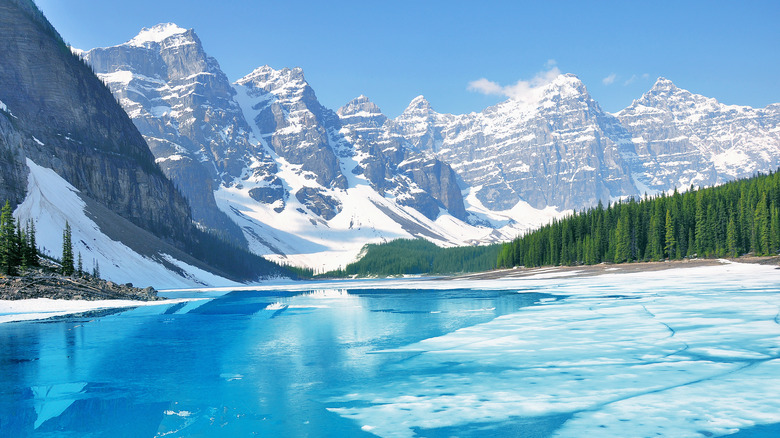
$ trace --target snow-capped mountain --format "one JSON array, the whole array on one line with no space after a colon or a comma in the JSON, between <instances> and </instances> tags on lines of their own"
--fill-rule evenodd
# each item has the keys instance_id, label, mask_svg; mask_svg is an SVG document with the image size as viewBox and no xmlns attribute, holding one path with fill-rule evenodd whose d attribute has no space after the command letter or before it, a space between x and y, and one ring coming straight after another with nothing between
<instances>
[{"instance_id":1,"label":"snow-capped mountain","mask_svg":"<svg viewBox=\"0 0 780 438\"><path fill-rule=\"evenodd\" d=\"M583 83L575 75L566 74L558 77L538 92L535 100L522 102L511 99L478 113L459 115L437 114L423 97L415 98L393 124L394 131L408 139L420 150L431 152L450 164L472 189L476 198L490 210L507 210L523 200L536 208L551 206L567 209L594 205L599 201L638 194L629 177L628 168L621 155L621 150L631 139L615 117L604 112L588 93Z\"/></svg>"},{"instance_id":2,"label":"snow-capped mountain","mask_svg":"<svg viewBox=\"0 0 780 438\"><path fill-rule=\"evenodd\" d=\"M144 30L128 42L114 47L93 49L82 54L116 95L148 142L163 171L177 184L193 206L193 218L206 228L225 229L256 253L288 263L334 268L352 261L365 243L395 238L421 236L446 245L509 239L527 226L500 216L501 230L469 224L456 173L437 157L416 150L401 136L389 132L387 119L368 99L361 97L336 112L322 106L299 68L277 70L267 66L260 67L231 85L214 59L205 54L195 33L169 23ZM547 221L547 211L538 222Z\"/></svg>"},{"instance_id":3,"label":"snow-capped mountain","mask_svg":"<svg viewBox=\"0 0 780 438\"><path fill-rule=\"evenodd\" d=\"M558 77L538 91L536 100L523 102L508 100L477 114L453 115L436 113L422 96L414 99L403 113L393 121L395 131L411 141L418 149L432 152L451 165L476 193L476 198L491 209L506 208L523 199L538 209L547 206L580 209L628 196L638 196L694 186L711 186L731 180L777 169L780 164L780 105L774 104L763 109L721 104L715 100L678 88L669 80L660 78L649 92L615 115L604 112L590 96L582 82L569 73Z\"/></svg>"},{"instance_id":4,"label":"snow-capped mountain","mask_svg":"<svg viewBox=\"0 0 780 438\"><path fill-rule=\"evenodd\" d=\"M389 119L366 96L360 96L336 111L323 107L300 68L275 69L264 65L231 84L215 60L206 54L194 32L169 23L146 29L123 45L86 51L84 57L111 88L148 142L163 171L178 185L193 206L193 218L204 227L219 230L256 253L294 264L331 268L351 262L364 243L400 237L424 237L444 245L495 241L510 238L572 209L582 209L603 202L694 185L710 185L778 167L780 147L778 136L778 104L760 110L725 105L680 89L663 78L648 93L618 114L605 113L576 76L564 73L533 92L533 99L506 101L477 113L458 115L436 113L422 96L414 99L400 117Z\"/></svg>"},{"instance_id":5,"label":"snow-capped mountain","mask_svg":"<svg viewBox=\"0 0 780 438\"><path fill-rule=\"evenodd\" d=\"M172 24L165 24L142 30L137 36L125 44L109 48L97 48L84 53L84 57L112 90L145 138L159 165L168 177L176 183L191 205L193 219L205 227L221 231L224 235L242 242L244 238L238 227L216 208L213 193L221 183L229 184L251 165L273 172L273 161L250 141L249 130L241 110L233 98L235 92L215 59L205 53L196 34Z\"/></svg>"},{"instance_id":6,"label":"snow-capped mountain","mask_svg":"<svg viewBox=\"0 0 780 438\"><path fill-rule=\"evenodd\" d=\"M735 179L752 176L756 172L774 170L780 166L780 105L774 104L762 109L755 109L747 106L725 105L712 98L708 98L677 87L668 79L659 78L651 89L628 107L616 114L621 123L631 134L634 152L626 155L635 176L640 183L655 191L665 191L670 187L709 186Z\"/></svg>"}]
</instances>

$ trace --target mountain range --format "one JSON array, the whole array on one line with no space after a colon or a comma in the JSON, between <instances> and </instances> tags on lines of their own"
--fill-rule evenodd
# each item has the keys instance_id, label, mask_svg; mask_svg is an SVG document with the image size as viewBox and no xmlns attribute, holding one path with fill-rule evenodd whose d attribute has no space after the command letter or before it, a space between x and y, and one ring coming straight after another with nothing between
<instances>
[{"instance_id":1,"label":"mountain range","mask_svg":"<svg viewBox=\"0 0 780 438\"><path fill-rule=\"evenodd\" d=\"M47 232L39 238L54 256L65 220L74 223L74 245L99 264L106 277L119 281L155 281L156 285L229 284L285 273L264 263L255 273L232 272L231 265L263 264L245 254L259 255L278 262L322 270L342 267L357 258L364 244L419 236L442 246L469 245L505 241L569 212L630 197L711 185L776 169L780 164L780 104L759 109L724 104L679 88L664 77L626 109L613 114L603 111L576 75L563 74L535 90L533 100L509 100L472 114L438 114L423 96L416 97L399 117L389 119L367 96L359 96L335 111L322 105L299 67L276 69L265 65L232 82L205 50L196 32L168 23L145 29L124 44L85 51L69 48L30 0L2 0L0 22L0 148L0 194L16 206L16 216L36 219ZM225 259L250 261L215 265L213 253L235 254Z\"/></svg>"},{"instance_id":2,"label":"mountain range","mask_svg":"<svg viewBox=\"0 0 780 438\"><path fill-rule=\"evenodd\" d=\"M724 104L676 87L671 81L660 77L651 90L616 115L603 111L576 75L562 74L538 90L533 101L508 100L478 113L458 115L436 113L422 95L414 99L400 116L390 120L366 96L359 96L334 112L320 104L300 68L275 69L264 65L231 84L215 59L206 54L196 33L169 23L145 29L125 44L83 52L83 57L116 95L150 146L160 166L192 204L193 219L205 227L219 229L258 254L289 263L331 268L351 262L364 243L399 237L423 237L445 246L503 241L564 213L629 197L711 185L777 168L780 162L779 104L760 109Z\"/></svg>"}]
</instances>

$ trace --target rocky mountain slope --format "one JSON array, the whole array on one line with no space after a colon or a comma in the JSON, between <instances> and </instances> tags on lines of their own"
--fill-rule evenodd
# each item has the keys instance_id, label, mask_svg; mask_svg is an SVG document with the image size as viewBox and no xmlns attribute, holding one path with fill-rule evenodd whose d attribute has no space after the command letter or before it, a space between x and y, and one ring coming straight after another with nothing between
<instances>
[{"instance_id":1,"label":"rocky mountain slope","mask_svg":"<svg viewBox=\"0 0 780 438\"><path fill-rule=\"evenodd\" d=\"M276 268L259 263L255 274L231 272L231 266L216 268L202 260L209 250L230 254L230 248L193 226L189 204L158 166L145 140L107 87L79 57L74 55L31 0L2 0L0 4L0 111L0 167L3 171L0 181L0 194L17 206L15 214L22 220L33 219L39 224L39 244L56 257L62 242L62 228L66 220L73 224L74 251L83 253L88 264L94 258L115 281L140 283L153 277L167 280L166 284L187 285L229 281L223 277L246 280L256 279Z\"/></svg>"},{"instance_id":2,"label":"rocky mountain slope","mask_svg":"<svg viewBox=\"0 0 780 438\"><path fill-rule=\"evenodd\" d=\"M545 206L580 209L594 205L598 201L609 202L617 199L697 186L711 186L759 172L775 170L780 164L780 105L771 105L763 109L721 104L715 100L677 88L671 81L661 77L649 92L615 115L605 113L590 96L581 81L573 75L561 75L538 91L538 99L531 102L507 101L478 113L454 115L436 113L422 96L413 100L403 114L394 120L393 130L411 141L418 149L433 153L452 166L476 192L476 197L491 209L506 209L522 199L538 209Z\"/></svg>"},{"instance_id":3,"label":"rocky mountain slope","mask_svg":"<svg viewBox=\"0 0 780 438\"><path fill-rule=\"evenodd\" d=\"M621 148L630 142L630 137L615 117L604 112L588 93L583 83L573 75L561 75L541 90L536 101L521 102L511 99L482 112L455 116L435 113L423 97L417 97L393 123L393 131L407 138L420 150L434 153L444 161L449 162L472 189L479 200L491 210L508 210L522 200L537 208L552 206L568 209L594 205L599 201L636 194L627 166L621 155Z\"/></svg>"},{"instance_id":4,"label":"rocky mountain slope","mask_svg":"<svg viewBox=\"0 0 780 438\"><path fill-rule=\"evenodd\" d=\"M780 104L774 104L762 109L718 103L715 99L695 94L677 87L668 79L660 78L651 89L628 107L616 114L622 125L630 132L633 149L625 156L637 181L653 190L664 191L670 187L709 186L735 179L749 177L756 173L777 169L780 164Z\"/></svg>"},{"instance_id":5,"label":"rocky mountain slope","mask_svg":"<svg viewBox=\"0 0 780 438\"><path fill-rule=\"evenodd\" d=\"M510 227L503 234L469 224L457 176L450 166L432 155L415 150L402 136L386 134L387 118L367 99L360 97L336 112L322 106L299 68L276 70L264 65L230 85L214 59L205 54L196 33L169 23L146 29L123 45L86 51L82 56L111 88L151 146L157 161L193 204L193 218L204 226L221 230L223 218L230 218L231 236L239 226L240 237L255 253L269 255L290 263L319 264L320 251L336 250L328 267L349 263L366 241L399 237L423 236L443 244L461 244L469 240L508 238L519 231Z\"/></svg>"}]
</instances>

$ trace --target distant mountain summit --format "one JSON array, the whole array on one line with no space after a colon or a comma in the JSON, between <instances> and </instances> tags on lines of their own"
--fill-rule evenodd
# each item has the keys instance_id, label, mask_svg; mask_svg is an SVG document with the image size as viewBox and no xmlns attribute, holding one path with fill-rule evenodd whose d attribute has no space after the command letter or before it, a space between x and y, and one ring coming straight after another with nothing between
<instances>
[{"instance_id":1,"label":"distant mountain summit","mask_svg":"<svg viewBox=\"0 0 780 438\"><path fill-rule=\"evenodd\" d=\"M695 94L677 87L669 79L659 78L651 89L628 107L616 114L621 123L631 135L632 149L627 158L632 164L632 170L638 182L655 191L665 191L671 187L710 186L738 178L748 177L759 171L767 172L780 166L780 105L775 104L762 109L743 106L721 104L715 99Z\"/></svg>"},{"instance_id":2,"label":"distant mountain summit","mask_svg":"<svg viewBox=\"0 0 780 438\"><path fill-rule=\"evenodd\" d=\"M527 100L521 101L511 99L478 113L455 116L435 113L427 103L417 98L394 122L394 130L411 141L418 149L432 153L450 164L465 181L480 202L491 210L509 210L522 200L539 209L551 206L567 209L593 205L598 201L636 194L625 165L621 158L619 146L628 140L628 136L614 117L604 112L588 93L586 87L575 75L559 75L545 86L535 90Z\"/></svg>"}]
</instances>

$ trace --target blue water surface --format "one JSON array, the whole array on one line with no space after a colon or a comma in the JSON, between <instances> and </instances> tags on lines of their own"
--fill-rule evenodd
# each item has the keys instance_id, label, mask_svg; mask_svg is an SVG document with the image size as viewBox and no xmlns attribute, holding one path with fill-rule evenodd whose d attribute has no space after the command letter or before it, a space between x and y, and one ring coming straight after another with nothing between
<instances>
[{"instance_id":1,"label":"blue water surface","mask_svg":"<svg viewBox=\"0 0 780 438\"><path fill-rule=\"evenodd\" d=\"M343 395L345 388L370 388L407 371L398 366L416 353L407 351L392 352L396 348L487 321L557 297L534 292L467 290L389 290L376 289L296 292L264 291L236 291L211 300L93 313L41 321L0 324L0 436L80 437L85 436L137 437L170 436L294 436L331 437L373 436L354 422L328 410L332 396ZM563 415L461 427L457 431L441 429L416 432L425 436L493 436L497 433L519 436L547 436L567 418Z\"/></svg>"}]
</instances>

